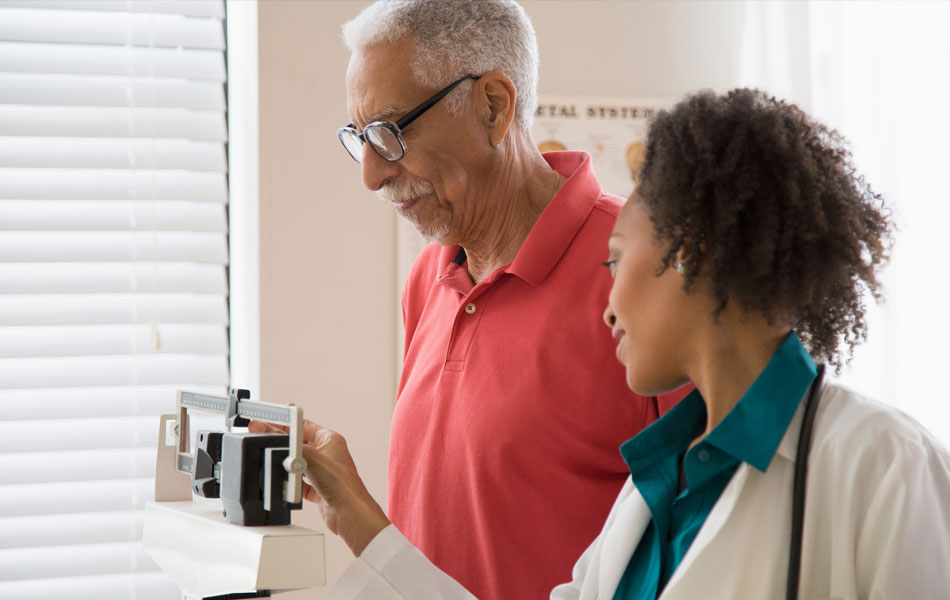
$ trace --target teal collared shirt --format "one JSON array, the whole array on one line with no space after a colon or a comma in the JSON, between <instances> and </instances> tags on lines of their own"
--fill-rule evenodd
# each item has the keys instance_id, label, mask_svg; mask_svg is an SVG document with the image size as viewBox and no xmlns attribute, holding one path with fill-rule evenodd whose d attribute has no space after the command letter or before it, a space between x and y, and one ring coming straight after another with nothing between
<instances>
[{"instance_id":1,"label":"teal collared shirt","mask_svg":"<svg viewBox=\"0 0 950 600\"><path fill-rule=\"evenodd\" d=\"M629 563L616 591L615 600L653 600L659 596L683 558L724 489L742 462L746 462L762 472L766 471L802 398L817 374L816 365L793 331L774 354L765 368L735 406L707 437L690 449L689 444L706 430L706 403L696 389L660 419L636 436L621 445L620 451L630 470L633 482L649 507L652 518ZM679 462L682 458L684 481L681 493Z\"/></svg>"}]
</instances>

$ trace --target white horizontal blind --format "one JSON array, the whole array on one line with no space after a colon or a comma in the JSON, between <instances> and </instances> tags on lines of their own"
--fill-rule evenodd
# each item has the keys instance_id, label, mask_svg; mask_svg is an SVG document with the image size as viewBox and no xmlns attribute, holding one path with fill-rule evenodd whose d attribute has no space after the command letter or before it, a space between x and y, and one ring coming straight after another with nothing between
<instances>
[{"instance_id":1,"label":"white horizontal blind","mask_svg":"<svg viewBox=\"0 0 950 600\"><path fill-rule=\"evenodd\" d=\"M178 589L141 550L142 508L152 497L158 414L173 411L177 388L224 394L228 381L226 120L223 0L0 0L0 598L41 600L180 599Z\"/></svg>"}]
</instances>

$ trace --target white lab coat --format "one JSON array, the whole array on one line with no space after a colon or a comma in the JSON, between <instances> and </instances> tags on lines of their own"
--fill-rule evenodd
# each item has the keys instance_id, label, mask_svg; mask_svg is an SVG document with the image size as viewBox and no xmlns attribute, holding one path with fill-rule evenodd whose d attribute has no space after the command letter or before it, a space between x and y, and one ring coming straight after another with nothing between
<instances>
[{"instance_id":1,"label":"white lab coat","mask_svg":"<svg viewBox=\"0 0 950 600\"><path fill-rule=\"evenodd\" d=\"M799 599L950 598L950 454L913 420L891 407L866 399L837 385L827 385L816 418L809 468ZM785 596L795 455L804 406L799 407L765 474L743 462L724 491L660 597L664 600L693 600L697 598L747 599L779 599ZM393 526L379 534L339 581L330 598L472 599L471 595L410 545ZM551 599L610 600L650 519L649 509L628 478L600 534L574 565L573 580L552 590ZM555 526L570 526L568 518Z\"/></svg>"}]
</instances>

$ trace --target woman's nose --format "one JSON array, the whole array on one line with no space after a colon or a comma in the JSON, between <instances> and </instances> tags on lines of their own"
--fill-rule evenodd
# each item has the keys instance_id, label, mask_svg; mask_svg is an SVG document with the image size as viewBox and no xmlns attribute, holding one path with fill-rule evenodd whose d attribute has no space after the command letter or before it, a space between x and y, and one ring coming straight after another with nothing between
<instances>
[{"instance_id":1,"label":"woman's nose","mask_svg":"<svg viewBox=\"0 0 950 600\"><path fill-rule=\"evenodd\" d=\"M604 321L607 326L611 328L615 327L616 321L616 317L610 306L608 305L605 310L603 316Z\"/></svg>"}]
</instances>

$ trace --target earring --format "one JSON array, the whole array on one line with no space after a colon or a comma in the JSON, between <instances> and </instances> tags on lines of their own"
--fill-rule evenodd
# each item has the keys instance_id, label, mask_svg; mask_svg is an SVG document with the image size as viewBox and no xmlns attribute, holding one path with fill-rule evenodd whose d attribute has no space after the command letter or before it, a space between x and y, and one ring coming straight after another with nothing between
<instances>
[{"instance_id":1,"label":"earring","mask_svg":"<svg viewBox=\"0 0 950 600\"><path fill-rule=\"evenodd\" d=\"M677 272L681 275L685 274L686 269L685 268L684 264L681 262L677 262L674 267Z\"/></svg>"}]
</instances>

